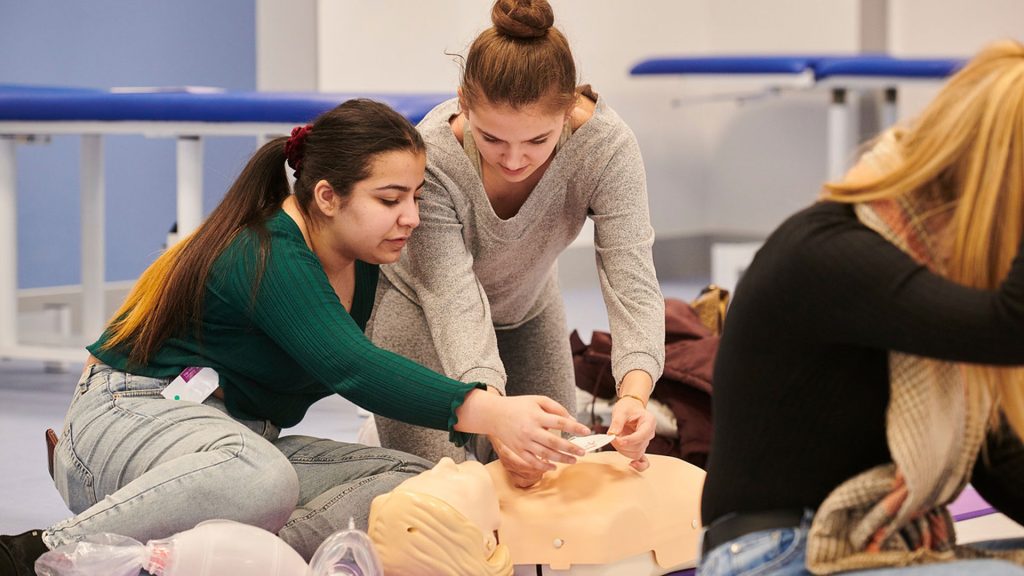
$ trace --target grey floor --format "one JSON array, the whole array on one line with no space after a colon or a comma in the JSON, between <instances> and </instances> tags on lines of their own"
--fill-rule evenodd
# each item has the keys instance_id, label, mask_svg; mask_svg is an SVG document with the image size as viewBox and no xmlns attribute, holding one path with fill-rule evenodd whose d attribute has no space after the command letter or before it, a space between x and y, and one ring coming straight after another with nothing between
<instances>
[{"instance_id":1,"label":"grey floor","mask_svg":"<svg viewBox=\"0 0 1024 576\"><path fill-rule=\"evenodd\" d=\"M68 365L62 373L49 373L43 363L15 360L0 360L0 458L3 462L0 478L0 534L19 533L28 529L45 527L69 515L47 472L44 432L47 427L59 430L81 365ZM354 405L339 397L330 397L313 406L304 422L286 432L306 434L346 441L354 441L362 421ZM607 320L600 292L596 289L571 289L564 292L569 328L578 330L585 341L589 341L592 330L607 330ZM693 298L706 281L663 283L664 296L689 300Z\"/></svg>"}]
</instances>

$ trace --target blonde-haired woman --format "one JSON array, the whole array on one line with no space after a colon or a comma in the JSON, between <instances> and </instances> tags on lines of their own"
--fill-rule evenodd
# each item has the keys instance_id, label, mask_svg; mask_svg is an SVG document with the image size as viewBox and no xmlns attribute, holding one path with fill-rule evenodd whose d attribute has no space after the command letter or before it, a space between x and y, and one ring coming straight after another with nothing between
<instances>
[{"instance_id":1,"label":"blonde-haired woman","mask_svg":"<svg viewBox=\"0 0 1024 576\"><path fill-rule=\"evenodd\" d=\"M716 362L715 431L702 505L706 528L700 574L733 574L761 568L776 574L819 574L864 569L873 574L1022 574L1024 557L1024 542L1006 542L982 552L957 547L948 505L969 481L997 508L1018 522L1024 521L1024 369L1024 254L1024 45L1007 41L990 45L954 75L917 120L885 133L841 182L826 184L823 200L791 217L771 235L738 285Z\"/></svg>"}]
</instances>

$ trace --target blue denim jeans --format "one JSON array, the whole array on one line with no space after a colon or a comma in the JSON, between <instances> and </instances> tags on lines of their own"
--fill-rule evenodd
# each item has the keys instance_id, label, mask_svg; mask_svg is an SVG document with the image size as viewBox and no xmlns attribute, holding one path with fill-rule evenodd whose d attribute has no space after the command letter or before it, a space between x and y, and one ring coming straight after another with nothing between
<instances>
[{"instance_id":1,"label":"blue denim jeans","mask_svg":"<svg viewBox=\"0 0 1024 576\"><path fill-rule=\"evenodd\" d=\"M698 562L697 576L749 576L762 575L785 576L813 576L805 567L806 555L806 539L813 516L813 512L807 512L799 527L777 529L750 533L714 548ZM954 562L923 565L907 567L844 572L843 576L863 575L868 576L906 576L929 575L960 576L968 574L972 576L1016 575L1024 576L1024 568L1008 562L993 560L965 560ZM996 542L990 548L1001 548Z\"/></svg>"},{"instance_id":2,"label":"blue denim jeans","mask_svg":"<svg viewBox=\"0 0 1024 576\"><path fill-rule=\"evenodd\" d=\"M100 364L88 367L76 387L55 454L54 471L56 487L75 516L45 529L42 539L52 548L100 531L122 534L143 542L185 530L206 519L223 518L258 526L278 534L308 560L322 541L334 531L347 527L350 516L365 530L371 499L432 466L429 462L401 452L304 436L279 436L280 430L268 421L247 421L230 417L221 401L211 396L203 404L165 399L160 393L169 381L128 374Z\"/></svg>"}]
</instances>

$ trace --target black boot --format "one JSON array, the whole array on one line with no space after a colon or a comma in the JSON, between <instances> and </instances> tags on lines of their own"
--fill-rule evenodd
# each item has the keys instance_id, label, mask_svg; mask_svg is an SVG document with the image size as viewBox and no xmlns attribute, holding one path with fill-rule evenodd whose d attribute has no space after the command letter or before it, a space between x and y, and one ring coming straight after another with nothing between
<instances>
[{"instance_id":1,"label":"black boot","mask_svg":"<svg viewBox=\"0 0 1024 576\"><path fill-rule=\"evenodd\" d=\"M0 576L35 576L34 563L44 553L48 551L48 547L43 543L41 530L31 530L18 535L0 535Z\"/></svg>"}]
</instances>

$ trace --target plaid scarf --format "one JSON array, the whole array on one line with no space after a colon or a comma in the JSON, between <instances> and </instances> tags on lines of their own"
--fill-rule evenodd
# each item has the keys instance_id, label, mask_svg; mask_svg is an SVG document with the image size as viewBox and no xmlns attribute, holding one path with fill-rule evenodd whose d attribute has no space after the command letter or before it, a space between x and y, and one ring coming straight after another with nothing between
<instances>
[{"instance_id":1,"label":"plaid scarf","mask_svg":"<svg viewBox=\"0 0 1024 576\"><path fill-rule=\"evenodd\" d=\"M868 470L846 481L830 493L816 513L808 536L807 569L816 574L936 562L984 556L989 553L956 546L953 521L947 507L965 487L985 437L991 399L983 386L966 386L961 365L892 351L890 355L890 401L886 415L887 440L893 461ZM936 273L943 273L945 248L934 243L949 220L946 202L935 194L921 193L910 197L867 202L856 205L854 210L862 223ZM896 133L890 131L862 159L850 174L878 173L898 158Z\"/></svg>"}]
</instances>

